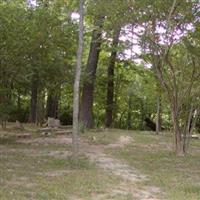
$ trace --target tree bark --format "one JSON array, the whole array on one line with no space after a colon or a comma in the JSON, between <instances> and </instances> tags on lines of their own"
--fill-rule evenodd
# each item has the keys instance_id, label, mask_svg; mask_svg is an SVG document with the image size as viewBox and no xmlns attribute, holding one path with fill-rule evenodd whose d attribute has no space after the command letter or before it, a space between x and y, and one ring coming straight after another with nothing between
<instances>
[{"instance_id":1,"label":"tree bark","mask_svg":"<svg viewBox=\"0 0 200 200\"><path fill-rule=\"evenodd\" d=\"M29 123L36 123L37 115L37 109L38 93L38 84L37 75L35 74L33 74L32 82L31 91L31 95L30 108Z\"/></svg>"},{"instance_id":2,"label":"tree bark","mask_svg":"<svg viewBox=\"0 0 200 200\"><path fill-rule=\"evenodd\" d=\"M119 41L120 32L120 28L116 30L115 29L112 45L112 50L109 63L107 74L108 79L107 82L107 93L106 108L105 125L108 128L112 126L113 122L113 118L114 100L114 71L117 54L117 49L116 49L118 45Z\"/></svg>"},{"instance_id":3,"label":"tree bark","mask_svg":"<svg viewBox=\"0 0 200 200\"><path fill-rule=\"evenodd\" d=\"M157 111L156 126L156 134L159 134L161 130L161 100L160 93L157 98Z\"/></svg>"},{"instance_id":4,"label":"tree bark","mask_svg":"<svg viewBox=\"0 0 200 200\"><path fill-rule=\"evenodd\" d=\"M79 3L79 12L80 16L79 23L79 38L77 54L77 59L75 77L74 83L73 102L73 134L72 138L73 148L73 154L76 158L79 152L79 143L78 139L79 131L79 96L80 84L81 70L81 66L83 50L83 46L84 40L83 41L84 27L83 23L84 9L84 0L80 0Z\"/></svg>"},{"instance_id":5,"label":"tree bark","mask_svg":"<svg viewBox=\"0 0 200 200\"><path fill-rule=\"evenodd\" d=\"M94 85L96 73L99 57L101 42L101 37L102 33L100 29L101 29L103 18L101 17L96 20L95 25L98 29L93 30L90 48L90 50L87 63L86 75L86 79L84 82L81 100L80 120L83 125L87 128L92 128L94 127L93 114L93 107L94 89Z\"/></svg>"},{"instance_id":6,"label":"tree bark","mask_svg":"<svg viewBox=\"0 0 200 200\"><path fill-rule=\"evenodd\" d=\"M174 143L175 147L174 145L176 155L181 156L182 156L186 153L184 153L183 143L181 129L179 125L178 108L177 104L173 103L171 106L172 112L172 120L173 124L174 138Z\"/></svg>"},{"instance_id":7,"label":"tree bark","mask_svg":"<svg viewBox=\"0 0 200 200\"><path fill-rule=\"evenodd\" d=\"M132 107L132 99L130 95L128 98L128 105L127 118L127 129L131 129L132 128L131 117L132 113L131 115Z\"/></svg>"},{"instance_id":8,"label":"tree bark","mask_svg":"<svg viewBox=\"0 0 200 200\"><path fill-rule=\"evenodd\" d=\"M38 90L38 95L37 100L38 98L37 103L37 117L36 122L37 120L37 125L43 126L41 125L44 123L45 119L45 92L44 90L40 90L39 92Z\"/></svg>"},{"instance_id":9,"label":"tree bark","mask_svg":"<svg viewBox=\"0 0 200 200\"><path fill-rule=\"evenodd\" d=\"M144 130L144 118L145 114L144 109L144 103L142 99L141 98L140 107L141 118L140 125L140 130Z\"/></svg>"},{"instance_id":10,"label":"tree bark","mask_svg":"<svg viewBox=\"0 0 200 200\"><path fill-rule=\"evenodd\" d=\"M58 108L60 96L59 93L60 88L59 87L56 91L56 92L49 91L48 95L47 102L46 114L47 118L50 117L54 118L58 118Z\"/></svg>"}]
</instances>

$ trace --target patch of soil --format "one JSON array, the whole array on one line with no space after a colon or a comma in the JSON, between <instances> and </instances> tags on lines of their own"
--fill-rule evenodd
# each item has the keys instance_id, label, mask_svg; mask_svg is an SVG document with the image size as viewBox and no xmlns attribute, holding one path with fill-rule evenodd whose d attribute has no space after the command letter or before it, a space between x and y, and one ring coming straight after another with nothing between
<instances>
[{"instance_id":1,"label":"patch of soil","mask_svg":"<svg viewBox=\"0 0 200 200\"><path fill-rule=\"evenodd\" d=\"M35 145L39 144L48 145L54 144L59 145L71 144L72 143L72 139L68 137L61 135L60 135L56 137L43 137L32 139L20 139L16 141L18 142L28 144L37 144Z\"/></svg>"},{"instance_id":2,"label":"patch of soil","mask_svg":"<svg viewBox=\"0 0 200 200\"><path fill-rule=\"evenodd\" d=\"M10 180L5 182L6 184L12 187L15 186L13 187L18 186L16 187L21 186L23 185L24 186L22 187L31 188L35 186L35 184L31 182L31 180L27 177L23 177L15 178L14 176L14 178Z\"/></svg>"},{"instance_id":3,"label":"patch of soil","mask_svg":"<svg viewBox=\"0 0 200 200\"><path fill-rule=\"evenodd\" d=\"M107 145L108 148L113 148L122 147L127 145L134 141L132 137L128 136L121 135L123 136L120 136L118 141L115 143Z\"/></svg>"},{"instance_id":4,"label":"patch of soil","mask_svg":"<svg viewBox=\"0 0 200 200\"><path fill-rule=\"evenodd\" d=\"M45 173L38 172L37 175L48 177L55 177L62 176L66 175L70 173L70 170L52 170L54 171L43 172Z\"/></svg>"},{"instance_id":5,"label":"patch of soil","mask_svg":"<svg viewBox=\"0 0 200 200\"><path fill-rule=\"evenodd\" d=\"M99 167L112 174L119 177L123 180L119 185L115 186L106 194L99 194L94 198L100 200L108 199L106 200L112 199L115 197L113 196L121 195L126 197L127 196L132 196L137 199L140 200L158 200L157 196L162 192L159 188L152 186L147 187L143 187L140 190L137 186L137 182L149 180L147 176L142 174L137 170L124 163L117 159L111 157L104 153L104 150L110 148L120 148L134 141L133 140L130 136L120 136L119 140L116 143L107 145L90 145L84 141L84 143L82 140L81 147L81 152L85 152L85 153L89 158L91 161L96 163L98 167Z\"/></svg>"},{"instance_id":6,"label":"patch of soil","mask_svg":"<svg viewBox=\"0 0 200 200\"><path fill-rule=\"evenodd\" d=\"M99 167L106 171L114 176L121 178L121 183L112 187L104 194L97 194L91 199L98 200L107 200L115 198L113 197L118 195L127 196L131 195L135 198L139 200L158 200L157 196L161 192L159 188L153 186L137 188L137 183L139 182L148 180L147 176L142 174L137 170L124 163L123 162L104 153L104 150L111 148L121 148L126 145L134 141L130 136L121 136L117 142L113 144L105 145L92 145L87 142L83 140L80 141L81 153L85 153L91 161L96 163L98 167ZM23 143L36 145L40 144L47 145L53 145L51 144L61 145L72 144L72 139L63 135L60 135L56 137L28 139L20 139L17 141ZM39 155L43 155L52 156L59 158L66 158L71 152L49 151L51 152L43 153L39 152ZM43 173L42 175L53 177L58 176L62 176L70 172L66 170L62 170L60 171L55 171ZM38 154L38 152L35 153Z\"/></svg>"}]
</instances>

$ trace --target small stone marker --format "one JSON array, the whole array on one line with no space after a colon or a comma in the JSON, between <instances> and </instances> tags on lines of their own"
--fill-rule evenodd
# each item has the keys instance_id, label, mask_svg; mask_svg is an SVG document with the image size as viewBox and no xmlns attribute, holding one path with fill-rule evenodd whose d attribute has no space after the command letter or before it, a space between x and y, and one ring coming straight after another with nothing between
<instances>
[{"instance_id":1,"label":"small stone marker","mask_svg":"<svg viewBox=\"0 0 200 200\"><path fill-rule=\"evenodd\" d=\"M31 134L27 134L29 133L25 134L21 134L17 135L17 138L22 139L30 139L31 138Z\"/></svg>"},{"instance_id":2,"label":"small stone marker","mask_svg":"<svg viewBox=\"0 0 200 200\"><path fill-rule=\"evenodd\" d=\"M48 117L48 122L47 120L48 127L54 128L54 120L56 119Z\"/></svg>"},{"instance_id":3,"label":"small stone marker","mask_svg":"<svg viewBox=\"0 0 200 200\"><path fill-rule=\"evenodd\" d=\"M48 126L48 127L55 128L59 128L60 126L60 120L58 119L51 118L49 117L47 122Z\"/></svg>"},{"instance_id":4,"label":"small stone marker","mask_svg":"<svg viewBox=\"0 0 200 200\"><path fill-rule=\"evenodd\" d=\"M54 126L55 128L59 128L60 126L60 120L58 119L54 119Z\"/></svg>"},{"instance_id":5,"label":"small stone marker","mask_svg":"<svg viewBox=\"0 0 200 200\"><path fill-rule=\"evenodd\" d=\"M24 128L22 124L17 120L16 120L15 124L15 128L20 130L24 130Z\"/></svg>"},{"instance_id":6,"label":"small stone marker","mask_svg":"<svg viewBox=\"0 0 200 200\"><path fill-rule=\"evenodd\" d=\"M191 139L200 139L199 135L194 134L190 136L193 138Z\"/></svg>"}]
</instances>

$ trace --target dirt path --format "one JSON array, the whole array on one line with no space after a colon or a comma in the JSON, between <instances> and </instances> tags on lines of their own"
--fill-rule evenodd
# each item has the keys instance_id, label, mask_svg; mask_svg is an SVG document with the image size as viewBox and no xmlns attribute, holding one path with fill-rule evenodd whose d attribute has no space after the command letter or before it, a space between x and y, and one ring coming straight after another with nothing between
<instances>
[{"instance_id":1,"label":"dirt path","mask_svg":"<svg viewBox=\"0 0 200 200\"><path fill-rule=\"evenodd\" d=\"M111 188L109 188L105 194L97 194L91 199L98 200L105 200L120 199L117 197L121 196L123 198L133 200L133 199L142 200L159 200L158 196L161 192L159 188L152 186L142 186L141 182L148 180L148 177L142 174L138 170L133 168L128 165L117 159L112 157L105 153L105 150L112 148L121 148L125 146L134 141L130 136L120 136L117 142L107 145L96 145L90 144L85 140L80 140L81 152L85 153L89 158L92 162L96 163L97 166L113 176L118 176L121 180L119 184L115 185ZM21 139L20 142L27 143L48 145L51 144L71 144L73 140L69 137L63 136L58 136L55 138L45 138L27 139L25 140ZM56 151L52 151L51 154L53 156L60 157L60 153ZM67 154L63 154L64 157L69 155L68 151ZM76 198L72 198L72 200L77 200Z\"/></svg>"},{"instance_id":2,"label":"dirt path","mask_svg":"<svg viewBox=\"0 0 200 200\"><path fill-rule=\"evenodd\" d=\"M112 199L112 196L120 195L127 196L131 196L139 200L158 200L157 196L161 192L159 188L152 186L146 187L142 187L138 190L137 184L138 182L148 180L148 177L142 174L137 170L124 163L117 159L113 158L103 152L109 148L120 148L132 142L132 138L128 136L121 136L117 142L113 144L105 145L91 145L84 141L81 142L82 150L90 159L91 161L96 163L98 167L99 167L112 174L119 177L123 180L120 184L112 188L109 194L110 195L101 195L95 198L95 200L100 199L98 200Z\"/></svg>"}]
</instances>

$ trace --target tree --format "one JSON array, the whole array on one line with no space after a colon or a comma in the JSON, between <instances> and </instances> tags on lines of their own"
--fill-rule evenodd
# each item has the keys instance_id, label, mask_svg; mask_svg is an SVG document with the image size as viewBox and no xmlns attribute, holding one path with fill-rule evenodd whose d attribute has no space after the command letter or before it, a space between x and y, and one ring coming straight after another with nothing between
<instances>
[{"instance_id":1,"label":"tree","mask_svg":"<svg viewBox=\"0 0 200 200\"><path fill-rule=\"evenodd\" d=\"M14 107L13 94L13 89L17 83L24 79L24 71L22 66L26 64L24 57L25 51L26 43L24 39L26 34L24 32L25 27L26 23L26 12L23 6L19 6L17 2L11 2L9 3L4 1L0 3L0 35L0 121L2 121L2 125L5 127L6 122L9 118L9 116Z\"/></svg>"},{"instance_id":2,"label":"tree","mask_svg":"<svg viewBox=\"0 0 200 200\"><path fill-rule=\"evenodd\" d=\"M75 76L74 85L73 105L73 136L72 140L73 144L73 150L74 156L77 156L78 154L78 150L79 146L78 142L79 126L79 93L80 83L81 71L81 67L83 48L83 38L84 26L83 22L84 8L84 0L80 0L79 7L79 12L80 16L79 23L79 41L77 53L77 60Z\"/></svg>"},{"instance_id":3,"label":"tree","mask_svg":"<svg viewBox=\"0 0 200 200\"><path fill-rule=\"evenodd\" d=\"M92 33L92 36L90 46L89 54L87 62L86 74L83 86L82 93L81 102L80 119L81 123L87 128L91 128L94 127L93 114L93 110L94 90L94 85L96 73L97 66L98 64L100 49L102 41L101 42L102 31L101 29L103 21L103 17L101 16L97 16L95 20L95 28Z\"/></svg>"},{"instance_id":4,"label":"tree","mask_svg":"<svg viewBox=\"0 0 200 200\"><path fill-rule=\"evenodd\" d=\"M149 30L147 28L147 32L146 43L151 59L152 64L154 67L157 78L166 94L171 110L171 117L173 126L175 150L177 155L185 155L188 150L188 141L191 136L194 124L199 111L198 104L197 102L199 98L196 85L199 74L198 60L195 54L191 53L191 49L195 49L188 38L189 33L188 24L193 23L196 17L194 12L191 10L195 10L196 4L186 1L180 5L178 1L174 0L168 8L160 6L161 7L152 7L149 12L151 13L151 20L147 23ZM152 15L152 9L158 9L162 10L163 15ZM163 34L159 33L158 27L162 27L165 31ZM179 38L175 37L177 33L179 33ZM188 45L190 49L188 52Z\"/></svg>"},{"instance_id":5,"label":"tree","mask_svg":"<svg viewBox=\"0 0 200 200\"><path fill-rule=\"evenodd\" d=\"M161 101L161 94L158 94L157 99L157 109L156 124L156 132L158 135L161 130L161 119L162 121L161 116L161 104L162 106Z\"/></svg>"},{"instance_id":6,"label":"tree","mask_svg":"<svg viewBox=\"0 0 200 200\"><path fill-rule=\"evenodd\" d=\"M120 32L120 28L119 28L115 30L114 33L112 45L112 51L110 57L109 66L108 64L107 81L107 93L106 108L105 125L107 127L111 127L113 123L113 118L114 100L114 73L115 63L117 56L117 48L119 41Z\"/></svg>"},{"instance_id":7,"label":"tree","mask_svg":"<svg viewBox=\"0 0 200 200\"><path fill-rule=\"evenodd\" d=\"M77 24L73 22L70 15L73 9L70 3L71 1L67 1L67 5L65 5L66 1L37 1L37 6L28 6L24 1L20 0L18 1L1 1L0 6L0 19L1 25L0 30L1 34L0 38L1 42L0 47L0 59L1 57L0 70L1 81L0 88L0 95L4 96L4 98L0 98L0 110L3 109L0 115L3 120L9 120L14 121L23 118L23 121L27 122L29 114L30 123L44 120L44 117L41 119L41 112L45 116L44 108L46 103L46 92L51 93L56 90L57 95L52 96L59 96L55 101L57 105L60 101L59 90L62 90L68 84L72 85L72 68L75 58L74 54L76 49L76 34ZM25 113L21 113L24 117L19 116L22 111ZM18 102L18 110L15 108L17 107L16 102Z\"/></svg>"}]
</instances>

